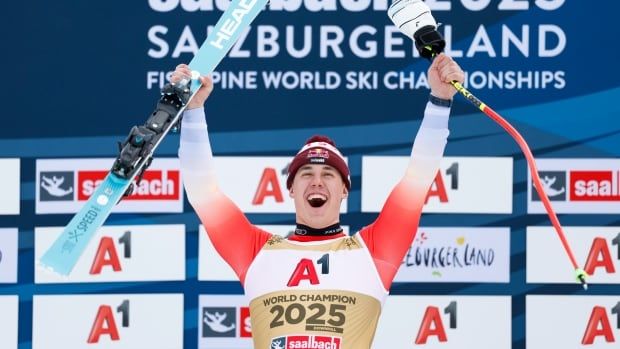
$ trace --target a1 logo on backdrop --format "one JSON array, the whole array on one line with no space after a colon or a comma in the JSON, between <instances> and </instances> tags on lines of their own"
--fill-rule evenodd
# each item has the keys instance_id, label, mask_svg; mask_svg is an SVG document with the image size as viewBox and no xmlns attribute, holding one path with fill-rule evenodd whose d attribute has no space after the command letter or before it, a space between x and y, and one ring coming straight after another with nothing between
<instances>
[{"instance_id":1,"label":"a1 logo on backdrop","mask_svg":"<svg viewBox=\"0 0 620 349\"><path fill-rule=\"evenodd\" d=\"M215 161L218 168L220 187L245 213L285 213L294 212L294 206L288 194L286 187L286 171L290 158L286 157L215 157ZM238 180L238 173L243 173L244 180Z\"/></svg>"},{"instance_id":2,"label":"a1 logo on backdrop","mask_svg":"<svg viewBox=\"0 0 620 349\"><path fill-rule=\"evenodd\" d=\"M434 181L428 191L425 204L429 203L429 199L434 198L439 202L445 204L450 202L448 194L451 191L459 191L459 162L454 162L444 171L439 170L436 175Z\"/></svg>"},{"instance_id":3,"label":"a1 logo on backdrop","mask_svg":"<svg viewBox=\"0 0 620 349\"><path fill-rule=\"evenodd\" d=\"M215 164L218 169L218 181L222 190L238 205L241 210L247 213L295 213L294 201L290 198L286 185L287 173L291 157L215 157ZM340 213L346 213L347 202L345 199L341 206ZM238 180L239 173L243 173L244 180Z\"/></svg>"},{"instance_id":4,"label":"a1 logo on backdrop","mask_svg":"<svg viewBox=\"0 0 620 349\"><path fill-rule=\"evenodd\" d=\"M417 333L415 341L415 345L423 345L433 338L438 342L448 342L448 336L449 330L457 330L457 301L451 301L448 305L443 308L443 315L439 307L435 306L428 306L425 311L422 321Z\"/></svg>"},{"instance_id":5,"label":"a1 logo on backdrop","mask_svg":"<svg viewBox=\"0 0 620 349\"><path fill-rule=\"evenodd\" d=\"M420 173L423 177L432 176L433 180L427 194L424 208L424 212L458 213L512 213L512 158L486 157L445 157L441 159L440 167L436 173ZM410 161L409 157L379 156L363 156L362 161L362 212L379 212L389 194L405 173Z\"/></svg>"},{"instance_id":6,"label":"a1 logo on backdrop","mask_svg":"<svg viewBox=\"0 0 620 349\"><path fill-rule=\"evenodd\" d=\"M96 344L100 342L101 337L107 337L111 341L121 341L121 332L118 330L124 328L129 328L130 310L130 300L123 300L119 305L100 305L91 328L87 341L88 344Z\"/></svg>"},{"instance_id":7,"label":"a1 logo on backdrop","mask_svg":"<svg viewBox=\"0 0 620 349\"><path fill-rule=\"evenodd\" d=\"M618 235L610 241L603 237L595 237L592 242L586 261L584 265L584 269L589 275L593 276L601 268L608 274L616 274L616 269L614 264L620 262L620 232ZM610 244L616 255L615 259L612 255Z\"/></svg>"},{"instance_id":8,"label":"a1 logo on backdrop","mask_svg":"<svg viewBox=\"0 0 620 349\"><path fill-rule=\"evenodd\" d=\"M384 306L373 344L375 348L437 348L456 349L469 348L486 349L509 348L511 344L511 298L507 296L389 296Z\"/></svg>"},{"instance_id":9,"label":"a1 logo on backdrop","mask_svg":"<svg viewBox=\"0 0 620 349\"><path fill-rule=\"evenodd\" d=\"M596 284L602 283L607 284L620 284L620 273L618 273L620 266L620 227L607 226L601 227L573 227L567 226L564 230L569 244L573 247L576 259L589 276L589 283ZM567 258L562 245L558 243L557 234L552 227L527 227L527 283L562 283L573 284L574 280L566 264Z\"/></svg>"},{"instance_id":10,"label":"a1 logo on backdrop","mask_svg":"<svg viewBox=\"0 0 620 349\"><path fill-rule=\"evenodd\" d=\"M122 267L116 245L112 237L104 236L100 240L92 265L89 272L90 275L97 275L101 274L103 268L107 266L114 272L122 272ZM122 259L131 259L131 231L127 231L118 239L118 243L123 246L123 250Z\"/></svg>"},{"instance_id":11,"label":"a1 logo on backdrop","mask_svg":"<svg viewBox=\"0 0 620 349\"><path fill-rule=\"evenodd\" d=\"M222 189L239 207L243 212L250 213L295 213L295 205L289 195L286 186L287 171L291 157L260 157L252 156L242 157L236 156L232 157L222 156L214 159L220 175L218 181ZM340 208L340 213L345 213L348 201L344 200Z\"/></svg>"},{"instance_id":12,"label":"a1 logo on backdrop","mask_svg":"<svg viewBox=\"0 0 620 349\"><path fill-rule=\"evenodd\" d=\"M131 225L119 226L104 226L98 230L68 277L61 277L54 274L45 272L43 268L35 268L35 283L107 282L138 281L169 281L185 279L185 225ZM41 256L54 242L63 231L62 227L36 227L35 232L35 257L38 261Z\"/></svg>"},{"instance_id":13,"label":"a1 logo on backdrop","mask_svg":"<svg viewBox=\"0 0 620 349\"><path fill-rule=\"evenodd\" d=\"M183 332L184 302L182 294L94 294L90 295L33 295L32 332L32 349L62 348L67 349L103 348L134 349L138 348L161 349L181 348L183 344Z\"/></svg>"},{"instance_id":14,"label":"a1 logo on backdrop","mask_svg":"<svg viewBox=\"0 0 620 349\"><path fill-rule=\"evenodd\" d=\"M272 167L264 168L252 200L252 205L262 205L267 198L272 198L277 203L283 203L285 197L284 193L289 194L281 189L284 188L283 184L286 180L288 167L278 170Z\"/></svg>"},{"instance_id":15,"label":"a1 logo on backdrop","mask_svg":"<svg viewBox=\"0 0 620 349\"><path fill-rule=\"evenodd\" d=\"M590 345L595 343L595 341L603 341L606 343L616 343L616 338L613 333L615 332L620 335L620 301L612 307L594 306L587 322L581 344L584 345ZM611 325L613 320L615 322L615 326Z\"/></svg>"}]
</instances>

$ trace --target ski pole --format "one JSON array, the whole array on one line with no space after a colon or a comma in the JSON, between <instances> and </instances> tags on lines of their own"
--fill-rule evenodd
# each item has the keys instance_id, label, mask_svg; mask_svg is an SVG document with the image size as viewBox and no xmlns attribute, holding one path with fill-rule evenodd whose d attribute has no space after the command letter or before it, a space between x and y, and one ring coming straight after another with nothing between
<instances>
[{"instance_id":1,"label":"ski pole","mask_svg":"<svg viewBox=\"0 0 620 349\"><path fill-rule=\"evenodd\" d=\"M418 51L422 57L432 60L445 49L446 43L442 36L437 30L437 24L428 6L421 0L396 0L388 9L387 14L400 31L408 37L412 38ZM534 186L541 200L566 253L574 269L576 279L587 289L587 273L579 267L557 216L543 188L531 150L524 139L516 129L496 112L476 97L457 81L451 81L452 86L469 101L485 114L497 123L513 137L523 152L530 168L532 178L534 182Z\"/></svg>"},{"instance_id":2,"label":"ski pole","mask_svg":"<svg viewBox=\"0 0 620 349\"><path fill-rule=\"evenodd\" d=\"M583 286L587 291L588 285L586 279L588 274L579 267L573 252L567 240L562 227L547 195L544 191L538 172L533 155L527 143L520 133L507 121L491 108L481 101L457 81L452 81L451 83L457 91L481 111L501 126L505 131L509 133L520 147L526 158L534 184L534 186L541 200L557 234L560 239L564 249L568 256L575 271L575 277Z\"/></svg>"}]
</instances>

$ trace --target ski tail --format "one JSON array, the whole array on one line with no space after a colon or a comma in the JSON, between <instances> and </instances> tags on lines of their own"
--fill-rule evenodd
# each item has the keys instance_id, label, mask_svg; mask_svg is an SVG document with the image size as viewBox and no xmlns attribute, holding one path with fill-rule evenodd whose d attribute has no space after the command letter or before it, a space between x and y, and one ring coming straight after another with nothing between
<instances>
[{"instance_id":1,"label":"ski tail","mask_svg":"<svg viewBox=\"0 0 620 349\"><path fill-rule=\"evenodd\" d=\"M109 174L106 178L93 194L82 208L72 219L60 235L37 262L37 266L50 270L61 275L67 276L74 267L85 249L99 227L101 227L115 205L125 193L131 182L126 179L120 178L113 174Z\"/></svg>"}]
</instances>

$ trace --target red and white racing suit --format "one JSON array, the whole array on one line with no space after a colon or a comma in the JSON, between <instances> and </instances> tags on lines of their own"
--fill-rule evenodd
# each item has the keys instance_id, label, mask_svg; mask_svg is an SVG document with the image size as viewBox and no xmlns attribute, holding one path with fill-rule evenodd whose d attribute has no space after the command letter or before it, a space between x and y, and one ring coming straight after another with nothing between
<instances>
[{"instance_id":1,"label":"red and white racing suit","mask_svg":"<svg viewBox=\"0 0 620 349\"><path fill-rule=\"evenodd\" d=\"M450 108L433 105L429 102L426 107L423 121L415 139L409 164L404 176L391 192L376 220L350 237L343 234L332 236L293 236L286 239L263 230L250 223L242 211L218 189L203 108L186 111L183 120L179 156L187 196L198 215L216 249L238 276L250 301L250 312L254 349L301 348L330 349L370 349L382 306L394 277L415 236L427 192L437 173L449 132L447 127Z\"/></svg>"}]
</instances>

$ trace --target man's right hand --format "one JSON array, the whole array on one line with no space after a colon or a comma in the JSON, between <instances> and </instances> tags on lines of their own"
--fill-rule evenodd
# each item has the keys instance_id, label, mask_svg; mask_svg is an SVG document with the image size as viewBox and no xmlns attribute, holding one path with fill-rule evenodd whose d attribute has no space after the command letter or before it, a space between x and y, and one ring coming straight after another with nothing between
<instances>
[{"instance_id":1,"label":"man's right hand","mask_svg":"<svg viewBox=\"0 0 620 349\"><path fill-rule=\"evenodd\" d=\"M197 92L188 105L186 109L187 110L203 107L206 100L209 96L213 89L213 83L211 77L205 76L201 76L200 79L202 86ZM191 79L191 70L188 65L184 64L179 64L171 76L170 81L175 84L184 78Z\"/></svg>"}]
</instances>

